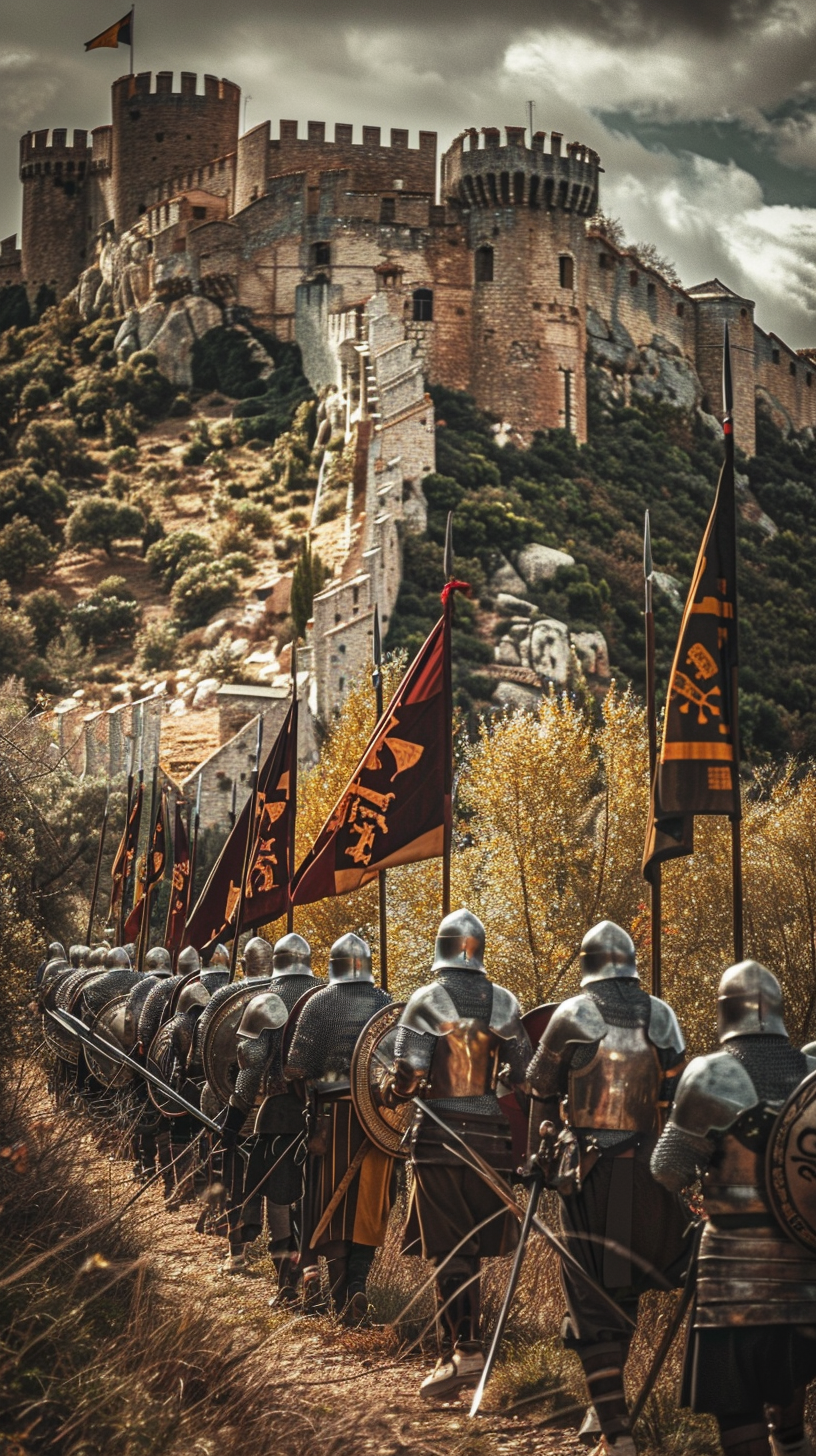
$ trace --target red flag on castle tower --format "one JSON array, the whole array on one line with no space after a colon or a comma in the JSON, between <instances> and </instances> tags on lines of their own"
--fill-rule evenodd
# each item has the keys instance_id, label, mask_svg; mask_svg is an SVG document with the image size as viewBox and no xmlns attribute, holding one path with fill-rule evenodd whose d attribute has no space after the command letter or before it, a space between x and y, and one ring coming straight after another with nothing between
<instances>
[{"instance_id":1,"label":"red flag on castle tower","mask_svg":"<svg viewBox=\"0 0 816 1456\"><path fill-rule=\"evenodd\" d=\"M134 43L135 21L135 5L133 5L129 13L85 44L85 52L98 48L116 48L120 45L130 45L130 74L134 73Z\"/></svg>"}]
</instances>

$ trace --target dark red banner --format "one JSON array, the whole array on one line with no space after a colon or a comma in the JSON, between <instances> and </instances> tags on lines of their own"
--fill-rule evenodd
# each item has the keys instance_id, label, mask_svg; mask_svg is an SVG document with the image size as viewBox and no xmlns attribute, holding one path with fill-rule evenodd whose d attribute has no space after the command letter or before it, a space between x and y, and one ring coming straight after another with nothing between
<instances>
[{"instance_id":1,"label":"dark red banner","mask_svg":"<svg viewBox=\"0 0 816 1456\"><path fill-rule=\"evenodd\" d=\"M111 900L109 912L109 919L112 924L117 918L127 882L131 879L138 842L143 801L143 783L140 782L133 797L128 816L114 860L111 872Z\"/></svg>"},{"instance_id":2,"label":"dark red banner","mask_svg":"<svg viewBox=\"0 0 816 1456\"><path fill-rule=\"evenodd\" d=\"M190 871L191 867L189 841L183 800L177 797L175 805L173 847L173 860L172 883L168 906L164 944L174 956L182 947L188 900Z\"/></svg>"}]
</instances>

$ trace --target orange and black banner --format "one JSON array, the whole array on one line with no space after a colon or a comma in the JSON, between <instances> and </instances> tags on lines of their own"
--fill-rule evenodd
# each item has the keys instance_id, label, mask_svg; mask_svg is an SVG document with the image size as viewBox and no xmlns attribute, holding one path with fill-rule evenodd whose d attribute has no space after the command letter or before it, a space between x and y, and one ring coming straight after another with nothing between
<instances>
[{"instance_id":1,"label":"orange and black banner","mask_svg":"<svg viewBox=\"0 0 816 1456\"><path fill-rule=\"evenodd\" d=\"M125 923L125 935L127 941L136 941L141 930L144 907L148 893L164 877L167 855L166 796L166 789L162 787L155 809L151 837L146 851L140 860L137 893L133 908Z\"/></svg>"},{"instance_id":2,"label":"orange and black banner","mask_svg":"<svg viewBox=\"0 0 816 1456\"><path fill-rule=\"evenodd\" d=\"M296 753L296 709L290 708L279 734L258 775L257 794L249 796L232 829L187 922L185 941L203 952L232 934L241 894L241 886L248 840L252 836L242 929L266 923L285 913L291 869L289 862L289 816L292 806L289 796L292 752Z\"/></svg>"},{"instance_id":3,"label":"orange and black banner","mask_svg":"<svg viewBox=\"0 0 816 1456\"><path fill-rule=\"evenodd\" d=\"M115 48L120 45L128 45L132 44L133 14L132 9L127 15L85 44L85 51L97 48Z\"/></svg>"},{"instance_id":4,"label":"orange and black banner","mask_svg":"<svg viewBox=\"0 0 816 1456\"><path fill-rule=\"evenodd\" d=\"M132 874L139 835L143 800L144 787L141 781L137 786L136 793L131 802L127 819L111 870L111 900L109 912L109 923L115 923L126 888Z\"/></svg>"},{"instance_id":5,"label":"orange and black banner","mask_svg":"<svg viewBox=\"0 0 816 1456\"><path fill-rule=\"evenodd\" d=\"M450 666L451 602L447 593L443 615L423 645L377 725L355 771L294 878L291 895L293 904L305 904L355 890L373 880L380 870L443 855L445 830L451 816L451 787L447 768L450 708Z\"/></svg>"},{"instance_id":6,"label":"orange and black banner","mask_svg":"<svg viewBox=\"0 0 816 1456\"><path fill-rule=\"evenodd\" d=\"M171 892L169 899L164 944L173 955L182 948L189 893L189 881L191 865L189 842L183 801L177 797L175 807L173 849L174 855Z\"/></svg>"},{"instance_id":7,"label":"orange and black banner","mask_svg":"<svg viewBox=\"0 0 816 1456\"><path fill-rule=\"evenodd\" d=\"M738 651L736 556L736 518L733 429L729 416L724 423L726 452L714 502L697 561L683 616L671 674L662 741L659 746L643 865L644 877L649 879L654 866L665 860L693 852L693 818L697 814L740 816L740 798L736 708Z\"/></svg>"}]
</instances>

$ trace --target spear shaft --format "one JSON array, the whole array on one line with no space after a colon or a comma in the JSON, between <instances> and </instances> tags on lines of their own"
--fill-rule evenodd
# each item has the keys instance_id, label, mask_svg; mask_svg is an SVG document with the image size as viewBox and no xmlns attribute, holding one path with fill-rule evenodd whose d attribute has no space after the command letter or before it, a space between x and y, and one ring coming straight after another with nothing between
<instances>
[{"instance_id":1,"label":"spear shaft","mask_svg":"<svg viewBox=\"0 0 816 1456\"><path fill-rule=\"evenodd\" d=\"M290 888L295 866L297 802L298 786L298 728L299 708L297 674L298 670L297 647L297 638L292 641L291 656L292 698L292 715L291 732L294 737L294 750L290 757L289 805L288 868L288 880ZM287 933L292 933L294 926L294 909L291 898L291 894L287 892L287 911L286 915Z\"/></svg>"},{"instance_id":2,"label":"spear shaft","mask_svg":"<svg viewBox=\"0 0 816 1456\"><path fill-rule=\"evenodd\" d=\"M738 670L735 665L732 670L731 697L733 758L738 811L730 816L732 855L732 906L734 955L736 964L743 960L744 952L743 917L743 885L740 794L740 752L738 710ZM724 416L723 423L726 459L725 471L732 493L734 489L734 447L733 390L729 326L726 322L724 330L723 365L723 398ZM735 605L734 632L738 631L736 609ZM734 559L736 563L736 539L734 545ZM737 584L735 580L734 589L736 603ZM736 536L736 521L734 516L734 528Z\"/></svg>"},{"instance_id":3,"label":"spear shaft","mask_svg":"<svg viewBox=\"0 0 816 1456\"><path fill-rule=\"evenodd\" d=\"M90 903L86 944L91 945L92 930L98 892L104 844L109 812L109 791L107 792L100 830L99 840Z\"/></svg>"},{"instance_id":4,"label":"spear shaft","mask_svg":"<svg viewBox=\"0 0 816 1456\"><path fill-rule=\"evenodd\" d=\"M255 762L251 780L249 799L250 807L243 861L240 890L236 913L235 927L230 956L230 983L235 980L238 956L239 942L246 901L246 884L255 834L257 815L257 792L260 768L261 751L263 738L263 716L259 714L257 730Z\"/></svg>"},{"instance_id":5,"label":"spear shaft","mask_svg":"<svg viewBox=\"0 0 816 1456\"><path fill-rule=\"evenodd\" d=\"M379 952L381 989L388 990L388 950L387 927L387 884L386 871L381 868L378 873L379 917ZM373 667L372 680L375 691L375 709L377 722L381 721L384 710L382 667L382 652L379 607L375 603L373 633Z\"/></svg>"},{"instance_id":6,"label":"spear shaft","mask_svg":"<svg viewBox=\"0 0 816 1456\"><path fill-rule=\"evenodd\" d=\"M452 710L452 670L450 640L450 618L453 609L452 599L445 603L444 610L447 616L445 661L443 690L446 697L445 725L446 741L445 749L446 757L445 807L443 838L443 864L442 907L443 917L450 913L451 893L452 808L453 753ZM447 519L443 566L446 584L454 579L452 519L452 510Z\"/></svg>"},{"instance_id":7,"label":"spear shaft","mask_svg":"<svg viewBox=\"0 0 816 1456\"><path fill-rule=\"evenodd\" d=\"M645 657L650 787L654 789L657 764L657 727L655 637L653 601L653 567L649 512L646 510L644 526L644 583L645 599L644 612L646 653ZM651 970L651 989L655 998L662 995L662 884L661 867L658 861L653 867L650 888Z\"/></svg>"}]
</instances>

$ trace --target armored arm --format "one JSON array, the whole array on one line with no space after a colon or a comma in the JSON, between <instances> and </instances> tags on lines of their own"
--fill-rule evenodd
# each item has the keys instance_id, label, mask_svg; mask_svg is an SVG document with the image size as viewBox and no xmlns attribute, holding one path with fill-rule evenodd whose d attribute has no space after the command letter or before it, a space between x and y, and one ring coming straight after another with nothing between
<instances>
[{"instance_id":1,"label":"armored arm","mask_svg":"<svg viewBox=\"0 0 816 1456\"><path fill-rule=\"evenodd\" d=\"M520 1006L515 996L504 988L494 984L491 1020L491 1030L502 1039L500 1079L512 1088L526 1088L527 1078L527 1069L531 1060L532 1048L528 1034L522 1022Z\"/></svg>"},{"instance_id":2,"label":"armored arm","mask_svg":"<svg viewBox=\"0 0 816 1456\"><path fill-rule=\"evenodd\" d=\"M679 1192L706 1170L717 1149L719 1135L727 1130L742 1113L757 1104L758 1098L750 1077L737 1059L725 1052L693 1059L681 1075L671 1115L652 1156L651 1169L654 1177L672 1191Z\"/></svg>"},{"instance_id":3,"label":"armored arm","mask_svg":"<svg viewBox=\"0 0 816 1456\"><path fill-rule=\"evenodd\" d=\"M660 1127L664 1125L675 1098L679 1080L687 1064L685 1039L674 1011L668 1004L651 996L650 1001L649 1039L656 1048L660 1065L663 1072L659 1101Z\"/></svg>"},{"instance_id":4,"label":"armored arm","mask_svg":"<svg viewBox=\"0 0 816 1456\"><path fill-rule=\"evenodd\" d=\"M298 1017L283 1070L286 1081L297 1081L318 1080L322 1074L324 1058L321 1051L321 1038L319 1034L321 1017L319 1003L323 994L322 990L311 997L306 1003Z\"/></svg>"}]
</instances>

